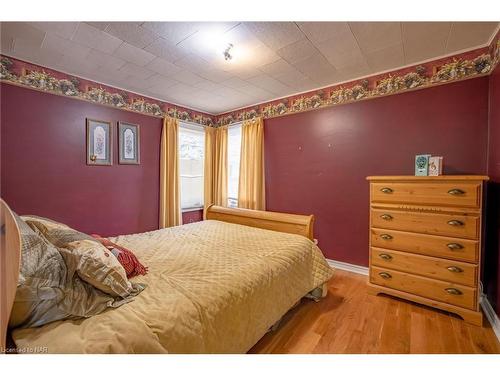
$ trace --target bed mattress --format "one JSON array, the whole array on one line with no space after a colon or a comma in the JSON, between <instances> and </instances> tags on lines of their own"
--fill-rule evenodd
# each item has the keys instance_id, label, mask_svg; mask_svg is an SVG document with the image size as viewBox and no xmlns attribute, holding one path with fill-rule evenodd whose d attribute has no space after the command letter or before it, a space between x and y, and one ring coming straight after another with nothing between
<instances>
[{"instance_id":1,"label":"bed mattress","mask_svg":"<svg viewBox=\"0 0 500 375\"><path fill-rule=\"evenodd\" d=\"M305 237L211 220L139 234L127 235L109 238L114 242L132 250L149 270L148 275L135 277L134 281L147 284L147 288L131 302L87 319L58 321L41 327L13 330L13 339L20 350L29 352L36 348L39 352L56 353L245 353L301 298L330 279L333 273L318 247Z\"/></svg>"}]
</instances>

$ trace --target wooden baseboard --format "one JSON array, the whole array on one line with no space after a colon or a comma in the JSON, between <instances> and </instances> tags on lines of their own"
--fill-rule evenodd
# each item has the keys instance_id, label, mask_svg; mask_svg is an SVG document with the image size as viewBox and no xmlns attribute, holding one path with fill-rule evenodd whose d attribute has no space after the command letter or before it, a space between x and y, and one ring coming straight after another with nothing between
<instances>
[{"instance_id":1,"label":"wooden baseboard","mask_svg":"<svg viewBox=\"0 0 500 375\"><path fill-rule=\"evenodd\" d=\"M361 266L343 262L337 261L331 259L327 259L328 264L332 267L338 269L343 270L354 273L364 275L368 275L369 271L368 267Z\"/></svg>"},{"instance_id":2,"label":"wooden baseboard","mask_svg":"<svg viewBox=\"0 0 500 375\"><path fill-rule=\"evenodd\" d=\"M480 304L484 312L484 313L492 327L495 334L499 342L500 342L500 319L494 310L486 296L487 295L482 295L481 297Z\"/></svg>"}]
</instances>

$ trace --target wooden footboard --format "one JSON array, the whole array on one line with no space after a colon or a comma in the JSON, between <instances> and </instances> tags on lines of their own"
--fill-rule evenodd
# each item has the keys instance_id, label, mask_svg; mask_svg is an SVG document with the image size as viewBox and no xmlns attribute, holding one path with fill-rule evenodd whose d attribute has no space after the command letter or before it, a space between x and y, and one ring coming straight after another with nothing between
<instances>
[{"instance_id":1,"label":"wooden footboard","mask_svg":"<svg viewBox=\"0 0 500 375\"><path fill-rule=\"evenodd\" d=\"M302 215L283 213L264 211L253 210L238 208L230 208L212 205L205 209L203 217L207 220L216 220L243 225L282 232L301 235L313 240L313 233L314 215Z\"/></svg>"},{"instance_id":2,"label":"wooden footboard","mask_svg":"<svg viewBox=\"0 0 500 375\"><path fill-rule=\"evenodd\" d=\"M0 198L0 349L0 353L4 352L6 348L6 339L9 319L16 292L19 272L21 253L21 242L19 230L12 212L4 201Z\"/></svg>"}]
</instances>

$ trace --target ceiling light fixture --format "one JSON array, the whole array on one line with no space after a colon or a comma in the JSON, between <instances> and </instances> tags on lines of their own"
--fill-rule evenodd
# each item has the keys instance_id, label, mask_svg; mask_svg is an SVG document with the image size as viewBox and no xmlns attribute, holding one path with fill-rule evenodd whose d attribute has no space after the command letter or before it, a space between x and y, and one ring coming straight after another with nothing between
<instances>
[{"instance_id":1,"label":"ceiling light fixture","mask_svg":"<svg viewBox=\"0 0 500 375\"><path fill-rule=\"evenodd\" d=\"M230 52L233 47L233 44L231 43L229 43L225 49L223 53L224 57L226 61L230 61L232 58L233 57Z\"/></svg>"}]
</instances>

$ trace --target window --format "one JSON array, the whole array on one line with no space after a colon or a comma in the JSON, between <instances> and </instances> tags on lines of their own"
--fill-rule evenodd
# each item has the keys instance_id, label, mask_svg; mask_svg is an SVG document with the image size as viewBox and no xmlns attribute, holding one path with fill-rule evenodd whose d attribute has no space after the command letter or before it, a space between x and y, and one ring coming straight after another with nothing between
<instances>
[{"instance_id":1,"label":"window","mask_svg":"<svg viewBox=\"0 0 500 375\"><path fill-rule=\"evenodd\" d=\"M230 126L228 132L228 207L238 207L238 189L240 165L241 142L242 130L241 124Z\"/></svg>"},{"instance_id":2,"label":"window","mask_svg":"<svg viewBox=\"0 0 500 375\"><path fill-rule=\"evenodd\" d=\"M191 209L202 208L204 200L204 162L205 132L203 127L184 123L180 123L179 132L179 157L181 200L181 209L185 211Z\"/></svg>"}]
</instances>

